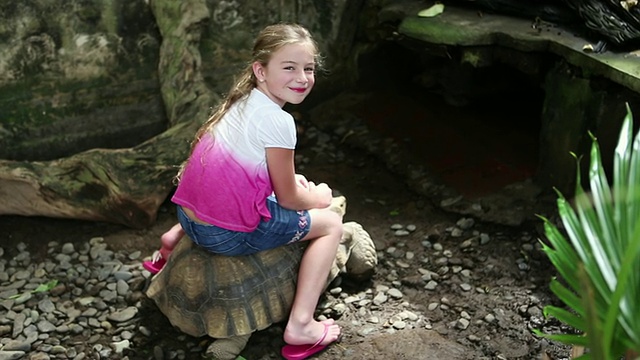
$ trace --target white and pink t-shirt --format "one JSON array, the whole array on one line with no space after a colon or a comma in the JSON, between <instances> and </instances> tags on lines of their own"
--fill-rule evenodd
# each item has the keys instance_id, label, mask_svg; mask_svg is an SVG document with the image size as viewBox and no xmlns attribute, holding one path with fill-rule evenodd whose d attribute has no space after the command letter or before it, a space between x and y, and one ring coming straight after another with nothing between
<instances>
[{"instance_id":1,"label":"white and pink t-shirt","mask_svg":"<svg viewBox=\"0 0 640 360\"><path fill-rule=\"evenodd\" d=\"M261 220L267 220L272 217L266 206L265 200L273 191L266 163L266 148L272 147L290 149L295 149L296 133L295 123L292 116L257 89L253 89L247 97L236 102L213 128L213 133L204 134L193 150L172 200L176 204L192 210L199 219L209 223L229 230L247 232L255 230Z\"/></svg>"}]
</instances>

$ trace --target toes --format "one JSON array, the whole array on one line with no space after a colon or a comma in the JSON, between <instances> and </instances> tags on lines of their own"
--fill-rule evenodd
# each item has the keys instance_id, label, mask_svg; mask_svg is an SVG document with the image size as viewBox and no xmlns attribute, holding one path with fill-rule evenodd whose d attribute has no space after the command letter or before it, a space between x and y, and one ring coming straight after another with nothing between
<instances>
[{"instance_id":1,"label":"toes","mask_svg":"<svg viewBox=\"0 0 640 360\"><path fill-rule=\"evenodd\" d=\"M325 338L325 341L323 341L323 344L326 345L339 339L341 334L341 328L337 325L332 325L328 327L327 334Z\"/></svg>"},{"instance_id":2,"label":"toes","mask_svg":"<svg viewBox=\"0 0 640 360\"><path fill-rule=\"evenodd\" d=\"M333 318L330 318L323 320L320 322L326 325L332 325L336 322L335 321Z\"/></svg>"}]
</instances>

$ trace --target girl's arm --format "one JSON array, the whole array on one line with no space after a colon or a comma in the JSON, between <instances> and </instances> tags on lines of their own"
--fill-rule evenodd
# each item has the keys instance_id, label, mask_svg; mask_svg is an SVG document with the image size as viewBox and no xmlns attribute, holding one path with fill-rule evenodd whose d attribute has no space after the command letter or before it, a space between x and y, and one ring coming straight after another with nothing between
<instances>
[{"instance_id":1,"label":"girl's arm","mask_svg":"<svg viewBox=\"0 0 640 360\"><path fill-rule=\"evenodd\" d=\"M316 208L324 208L330 205L332 197L331 189L325 184L315 184L312 182L308 182L301 176L295 174L294 155L294 150L279 148L267 148L266 153L267 165L272 184L278 203L285 208L297 210Z\"/></svg>"}]
</instances>

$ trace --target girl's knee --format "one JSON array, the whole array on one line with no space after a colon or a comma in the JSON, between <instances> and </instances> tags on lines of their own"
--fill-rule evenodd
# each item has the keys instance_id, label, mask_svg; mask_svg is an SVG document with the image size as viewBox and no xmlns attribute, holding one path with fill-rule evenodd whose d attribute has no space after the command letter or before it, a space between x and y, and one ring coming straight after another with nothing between
<instances>
[{"instance_id":1,"label":"girl's knee","mask_svg":"<svg viewBox=\"0 0 640 360\"><path fill-rule=\"evenodd\" d=\"M329 226L331 233L336 235L335 236L339 239L341 239L343 231L343 229L342 216L333 211L329 210L327 216L329 219Z\"/></svg>"},{"instance_id":2,"label":"girl's knee","mask_svg":"<svg viewBox=\"0 0 640 360\"><path fill-rule=\"evenodd\" d=\"M342 222L342 216L331 210L327 209L315 209L310 211L311 216L312 232L321 232L324 234L316 233L316 236L329 235L338 239L338 242L341 238L343 229Z\"/></svg>"}]
</instances>

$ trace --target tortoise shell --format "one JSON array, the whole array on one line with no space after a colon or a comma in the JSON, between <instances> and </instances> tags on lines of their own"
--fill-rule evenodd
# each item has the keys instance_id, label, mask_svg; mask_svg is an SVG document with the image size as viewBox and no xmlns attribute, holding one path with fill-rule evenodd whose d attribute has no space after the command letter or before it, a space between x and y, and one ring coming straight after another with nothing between
<instances>
[{"instance_id":1,"label":"tortoise shell","mask_svg":"<svg viewBox=\"0 0 640 360\"><path fill-rule=\"evenodd\" d=\"M214 338L225 338L240 335L246 335L284 320L288 317L295 293L298 270L305 243L298 243L246 256L229 257L210 253L198 246L185 235L174 249L165 266L152 280L146 294L154 301L171 323L185 333L195 337L207 335Z\"/></svg>"}]
</instances>

